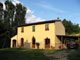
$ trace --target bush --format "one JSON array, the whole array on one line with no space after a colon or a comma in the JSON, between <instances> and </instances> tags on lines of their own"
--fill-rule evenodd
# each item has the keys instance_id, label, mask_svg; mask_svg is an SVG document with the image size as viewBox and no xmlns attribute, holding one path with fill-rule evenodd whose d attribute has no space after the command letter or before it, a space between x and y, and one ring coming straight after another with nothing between
<instances>
[{"instance_id":1,"label":"bush","mask_svg":"<svg viewBox=\"0 0 80 60\"><path fill-rule=\"evenodd\" d=\"M39 47L40 43L36 43L36 46Z\"/></svg>"}]
</instances>

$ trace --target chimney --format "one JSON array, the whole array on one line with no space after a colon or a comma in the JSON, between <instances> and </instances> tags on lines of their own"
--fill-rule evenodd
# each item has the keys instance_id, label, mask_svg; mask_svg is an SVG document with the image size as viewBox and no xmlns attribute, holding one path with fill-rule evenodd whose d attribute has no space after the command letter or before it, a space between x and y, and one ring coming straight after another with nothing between
<instances>
[{"instance_id":1,"label":"chimney","mask_svg":"<svg viewBox=\"0 0 80 60\"><path fill-rule=\"evenodd\" d=\"M57 19L58 20L60 20L58 16Z\"/></svg>"}]
</instances>

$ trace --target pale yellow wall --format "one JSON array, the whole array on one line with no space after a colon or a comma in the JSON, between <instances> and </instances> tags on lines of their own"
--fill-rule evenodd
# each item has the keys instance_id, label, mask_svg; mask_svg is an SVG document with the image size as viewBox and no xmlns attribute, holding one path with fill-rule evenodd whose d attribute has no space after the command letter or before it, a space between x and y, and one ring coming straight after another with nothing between
<instances>
[{"instance_id":1,"label":"pale yellow wall","mask_svg":"<svg viewBox=\"0 0 80 60\"><path fill-rule=\"evenodd\" d=\"M59 47L58 43L62 43L60 41L56 36L57 35L65 35L65 29L61 21L58 21L54 23L48 23L49 25L49 31L45 31L45 24L41 24L35 25L35 32L32 31L32 26L34 25L28 26L22 26L24 27L24 31L22 34L21 29L23 27L18 27L17 30L17 35L12 38L11 39L11 48L13 43L12 42L15 38L17 41L17 45L16 43L17 47L18 47L22 46L20 45L21 43L21 38L24 38L24 46L26 42L27 43L30 43L30 47L32 47L32 37L34 36L36 38L36 42L40 43L40 49L45 49L45 39L48 37L50 40L50 46L58 48ZM46 22L46 24L47 24L47 23ZM25 45L25 47L26 47L26 46Z\"/></svg>"},{"instance_id":2,"label":"pale yellow wall","mask_svg":"<svg viewBox=\"0 0 80 60\"><path fill-rule=\"evenodd\" d=\"M59 46L63 45L65 47L63 48L67 48L68 47L64 44L62 44L62 43L56 35L56 37L55 48L56 49L60 49Z\"/></svg>"},{"instance_id":3,"label":"pale yellow wall","mask_svg":"<svg viewBox=\"0 0 80 60\"><path fill-rule=\"evenodd\" d=\"M11 47L12 49L13 41L14 40L16 40L16 44L17 42L17 35L15 35L15 36L11 38ZM17 46L17 44L15 45Z\"/></svg>"},{"instance_id":4,"label":"pale yellow wall","mask_svg":"<svg viewBox=\"0 0 80 60\"><path fill-rule=\"evenodd\" d=\"M27 41L28 43L32 44L32 37L34 36L36 38L36 42L39 42L40 44L40 49L44 49L45 47L44 43L45 45L45 38L48 38L46 37L50 38L50 40L51 44L49 45L54 46L55 46L55 35L56 37L55 32L55 24L53 23L48 23L49 25L49 31L45 31L45 24L43 24L35 25L35 32L32 32L32 26L24 26L24 33L21 33L21 27L18 27L18 43L20 46L20 42L21 38L24 38L25 42Z\"/></svg>"},{"instance_id":5,"label":"pale yellow wall","mask_svg":"<svg viewBox=\"0 0 80 60\"><path fill-rule=\"evenodd\" d=\"M60 22L55 22L56 31L56 35L61 35L65 35L65 28L63 24L61 23L63 22L58 21ZM57 36L56 37L55 46L56 44L55 49L59 49L59 46L63 44L62 43ZM64 47L66 48L65 44Z\"/></svg>"},{"instance_id":6,"label":"pale yellow wall","mask_svg":"<svg viewBox=\"0 0 80 60\"><path fill-rule=\"evenodd\" d=\"M65 35L65 28L63 24L61 23L63 22L57 21L59 22L55 22L56 30L56 35Z\"/></svg>"}]
</instances>

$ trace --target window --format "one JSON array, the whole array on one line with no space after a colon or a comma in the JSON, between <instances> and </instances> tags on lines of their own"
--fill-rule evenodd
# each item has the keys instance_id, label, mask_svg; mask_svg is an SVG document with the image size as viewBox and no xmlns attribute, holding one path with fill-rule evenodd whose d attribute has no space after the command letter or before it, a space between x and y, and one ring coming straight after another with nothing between
<instances>
[{"instance_id":1,"label":"window","mask_svg":"<svg viewBox=\"0 0 80 60\"><path fill-rule=\"evenodd\" d=\"M45 28L46 31L49 30L49 24L47 24L46 23Z\"/></svg>"},{"instance_id":2,"label":"window","mask_svg":"<svg viewBox=\"0 0 80 60\"><path fill-rule=\"evenodd\" d=\"M32 29L34 33L35 31L35 26L32 26Z\"/></svg>"},{"instance_id":3,"label":"window","mask_svg":"<svg viewBox=\"0 0 80 60\"><path fill-rule=\"evenodd\" d=\"M24 31L24 27L22 27L21 30L22 34Z\"/></svg>"}]
</instances>

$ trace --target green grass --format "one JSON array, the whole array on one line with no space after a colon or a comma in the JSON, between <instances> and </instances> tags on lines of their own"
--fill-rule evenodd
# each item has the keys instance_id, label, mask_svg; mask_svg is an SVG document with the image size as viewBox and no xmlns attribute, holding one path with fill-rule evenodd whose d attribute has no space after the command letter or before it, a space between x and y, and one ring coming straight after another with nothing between
<instances>
[{"instance_id":1,"label":"green grass","mask_svg":"<svg viewBox=\"0 0 80 60\"><path fill-rule=\"evenodd\" d=\"M80 60L80 50L76 50L72 52L70 52L72 53L68 55L68 59L71 60Z\"/></svg>"},{"instance_id":2,"label":"green grass","mask_svg":"<svg viewBox=\"0 0 80 60\"><path fill-rule=\"evenodd\" d=\"M54 60L50 57L45 56L48 54L51 54L55 52L57 50L44 50L40 49L42 50L32 49L22 49L18 48L14 49L13 48L11 49L8 48L4 49L0 49L0 60Z\"/></svg>"}]
</instances>

